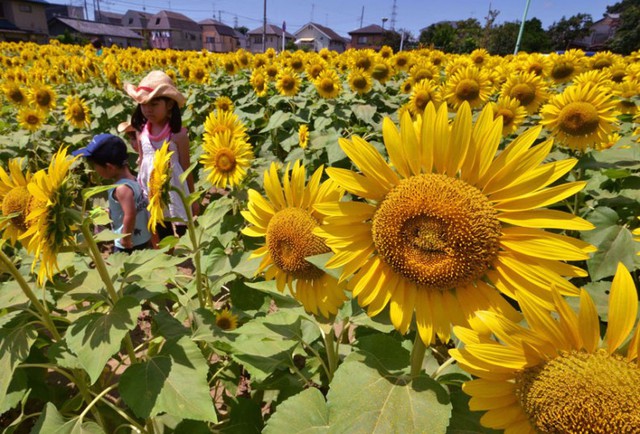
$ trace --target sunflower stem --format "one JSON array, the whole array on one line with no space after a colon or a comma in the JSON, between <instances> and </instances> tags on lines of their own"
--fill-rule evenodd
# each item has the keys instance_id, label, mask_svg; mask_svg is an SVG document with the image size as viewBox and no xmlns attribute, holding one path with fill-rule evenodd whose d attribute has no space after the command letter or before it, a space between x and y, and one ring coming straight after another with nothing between
<instances>
[{"instance_id":1,"label":"sunflower stem","mask_svg":"<svg viewBox=\"0 0 640 434\"><path fill-rule=\"evenodd\" d=\"M47 310L34 293L29 285L9 257L8 257L0 247L0 260L19 285L23 292L29 299L40 315L40 317L48 331L49 331L56 341L60 341L61 337L57 330L48 310Z\"/></svg>"},{"instance_id":2,"label":"sunflower stem","mask_svg":"<svg viewBox=\"0 0 640 434\"><path fill-rule=\"evenodd\" d=\"M325 346L325 350L327 355L328 375L329 382L331 382L337 367L339 359L338 354L336 350L335 335L333 328L333 325L329 325L329 328L326 332L321 326L321 330Z\"/></svg>"},{"instance_id":3,"label":"sunflower stem","mask_svg":"<svg viewBox=\"0 0 640 434\"><path fill-rule=\"evenodd\" d=\"M110 300L114 306L120 298L114 286L107 269L105 261L100 252L89 226L91 220L87 219L81 225L83 235L92 256L97 270L101 278L104 283L110 299ZM138 362L134 350L130 334L126 333L124 340L124 344L132 364Z\"/></svg>"},{"instance_id":4,"label":"sunflower stem","mask_svg":"<svg viewBox=\"0 0 640 434\"><path fill-rule=\"evenodd\" d=\"M107 269L105 262L100 252L96 242L89 228L90 220L86 219L81 226L82 232L98 272L105 285L107 292L112 303L115 304L119 298Z\"/></svg>"},{"instance_id":5,"label":"sunflower stem","mask_svg":"<svg viewBox=\"0 0 640 434\"><path fill-rule=\"evenodd\" d=\"M426 352L427 347L422 340L419 333L416 333L416 335L411 353L410 359L411 363L411 372L410 370L411 377L415 377L419 376L422 369L423 362Z\"/></svg>"},{"instance_id":6,"label":"sunflower stem","mask_svg":"<svg viewBox=\"0 0 640 434\"><path fill-rule=\"evenodd\" d=\"M205 308L207 305L213 307L213 302L211 296L211 291L203 291L203 280L201 266L201 254L196 235L195 227L191 210L191 206L188 202L183 191L173 186L170 188L178 194L183 204L187 217L187 226L189 237L193 247L194 264L196 275L196 285L197 293L201 308Z\"/></svg>"}]
</instances>

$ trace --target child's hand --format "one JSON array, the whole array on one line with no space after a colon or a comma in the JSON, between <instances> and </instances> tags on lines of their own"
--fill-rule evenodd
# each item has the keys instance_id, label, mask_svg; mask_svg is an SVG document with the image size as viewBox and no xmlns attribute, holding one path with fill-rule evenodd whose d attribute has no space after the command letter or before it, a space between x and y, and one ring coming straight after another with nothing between
<instances>
[{"instance_id":1,"label":"child's hand","mask_svg":"<svg viewBox=\"0 0 640 434\"><path fill-rule=\"evenodd\" d=\"M124 249L130 249L134 247L133 245L132 238L131 236L127 236L123 238L120 241Z\"/></svg>"}]
</instances>

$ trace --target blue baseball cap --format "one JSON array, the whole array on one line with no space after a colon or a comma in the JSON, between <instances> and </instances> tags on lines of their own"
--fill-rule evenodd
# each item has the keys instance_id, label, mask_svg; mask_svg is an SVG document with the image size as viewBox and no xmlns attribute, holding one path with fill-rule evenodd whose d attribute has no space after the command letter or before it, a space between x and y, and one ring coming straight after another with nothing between
<instances>
[{"instance_id":1,"label":"blue baseball cap","mask_svg":"<svg viewBox=\"0 0 640 434\"><path fill-rule=\"evenodd\" d=\"M72 152L72 156L81 156L92 160L100 164L104 164L109 163L117 165L123 165L127 160L127 152L126 145L120 137L106 133L95 135L86 147L81 148Z\"/></svg>"}]
</instances>

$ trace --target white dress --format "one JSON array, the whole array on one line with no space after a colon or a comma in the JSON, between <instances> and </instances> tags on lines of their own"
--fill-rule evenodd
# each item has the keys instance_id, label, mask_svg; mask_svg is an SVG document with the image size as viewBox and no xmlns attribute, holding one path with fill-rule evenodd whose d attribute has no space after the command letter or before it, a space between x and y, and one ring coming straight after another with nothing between
<instances>
[{"instance_id":1,"label":"white dress","mask_svg":"<svg viewBox=\"0 0 640 434\"><path fill-rule=\"evenodd\" d=\"M139 136L141 158L139 163L138 180L146 197L148 197L148 182L152 171L155 152L161 148L165 140L169 141L169 151L174 151L170 158L171 170L171 182L172 186L180 188L187 197L190 193L186 183L180 183L180 177L184 171L179 161L177 144L172 139L172 135L168 124L158 136L151 136L149 130L148 122L143 129ZM178 218L186 223L175 223L178 224L186 224L187 215L182 202L179 196L175 191L170 191L170 202L168 206L164 211L165 218Z\"/></svg>"}]
</instances>

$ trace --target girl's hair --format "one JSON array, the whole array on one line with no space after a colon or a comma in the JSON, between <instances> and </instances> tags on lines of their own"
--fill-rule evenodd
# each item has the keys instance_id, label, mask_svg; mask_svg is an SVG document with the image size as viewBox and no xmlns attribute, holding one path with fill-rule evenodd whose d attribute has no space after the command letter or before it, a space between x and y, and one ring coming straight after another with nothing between
<instances>
[{"instance_id":1,"label":"girl's hair","mask_svg":"<svg viewBox=\"0 0 640 434\"><path fill-rule=\"evenodd\" d=\"M178 133L182 130L182 125L181 112L177 102L167 97L160 97L157 99L163 99L167 104L170 100L173 104L169 118L169 122L170 128L172 133ZM141 104L138 104L131 118L131 125L140 133L147 121L142 112Z\"/></svg>"}]
</instances>

